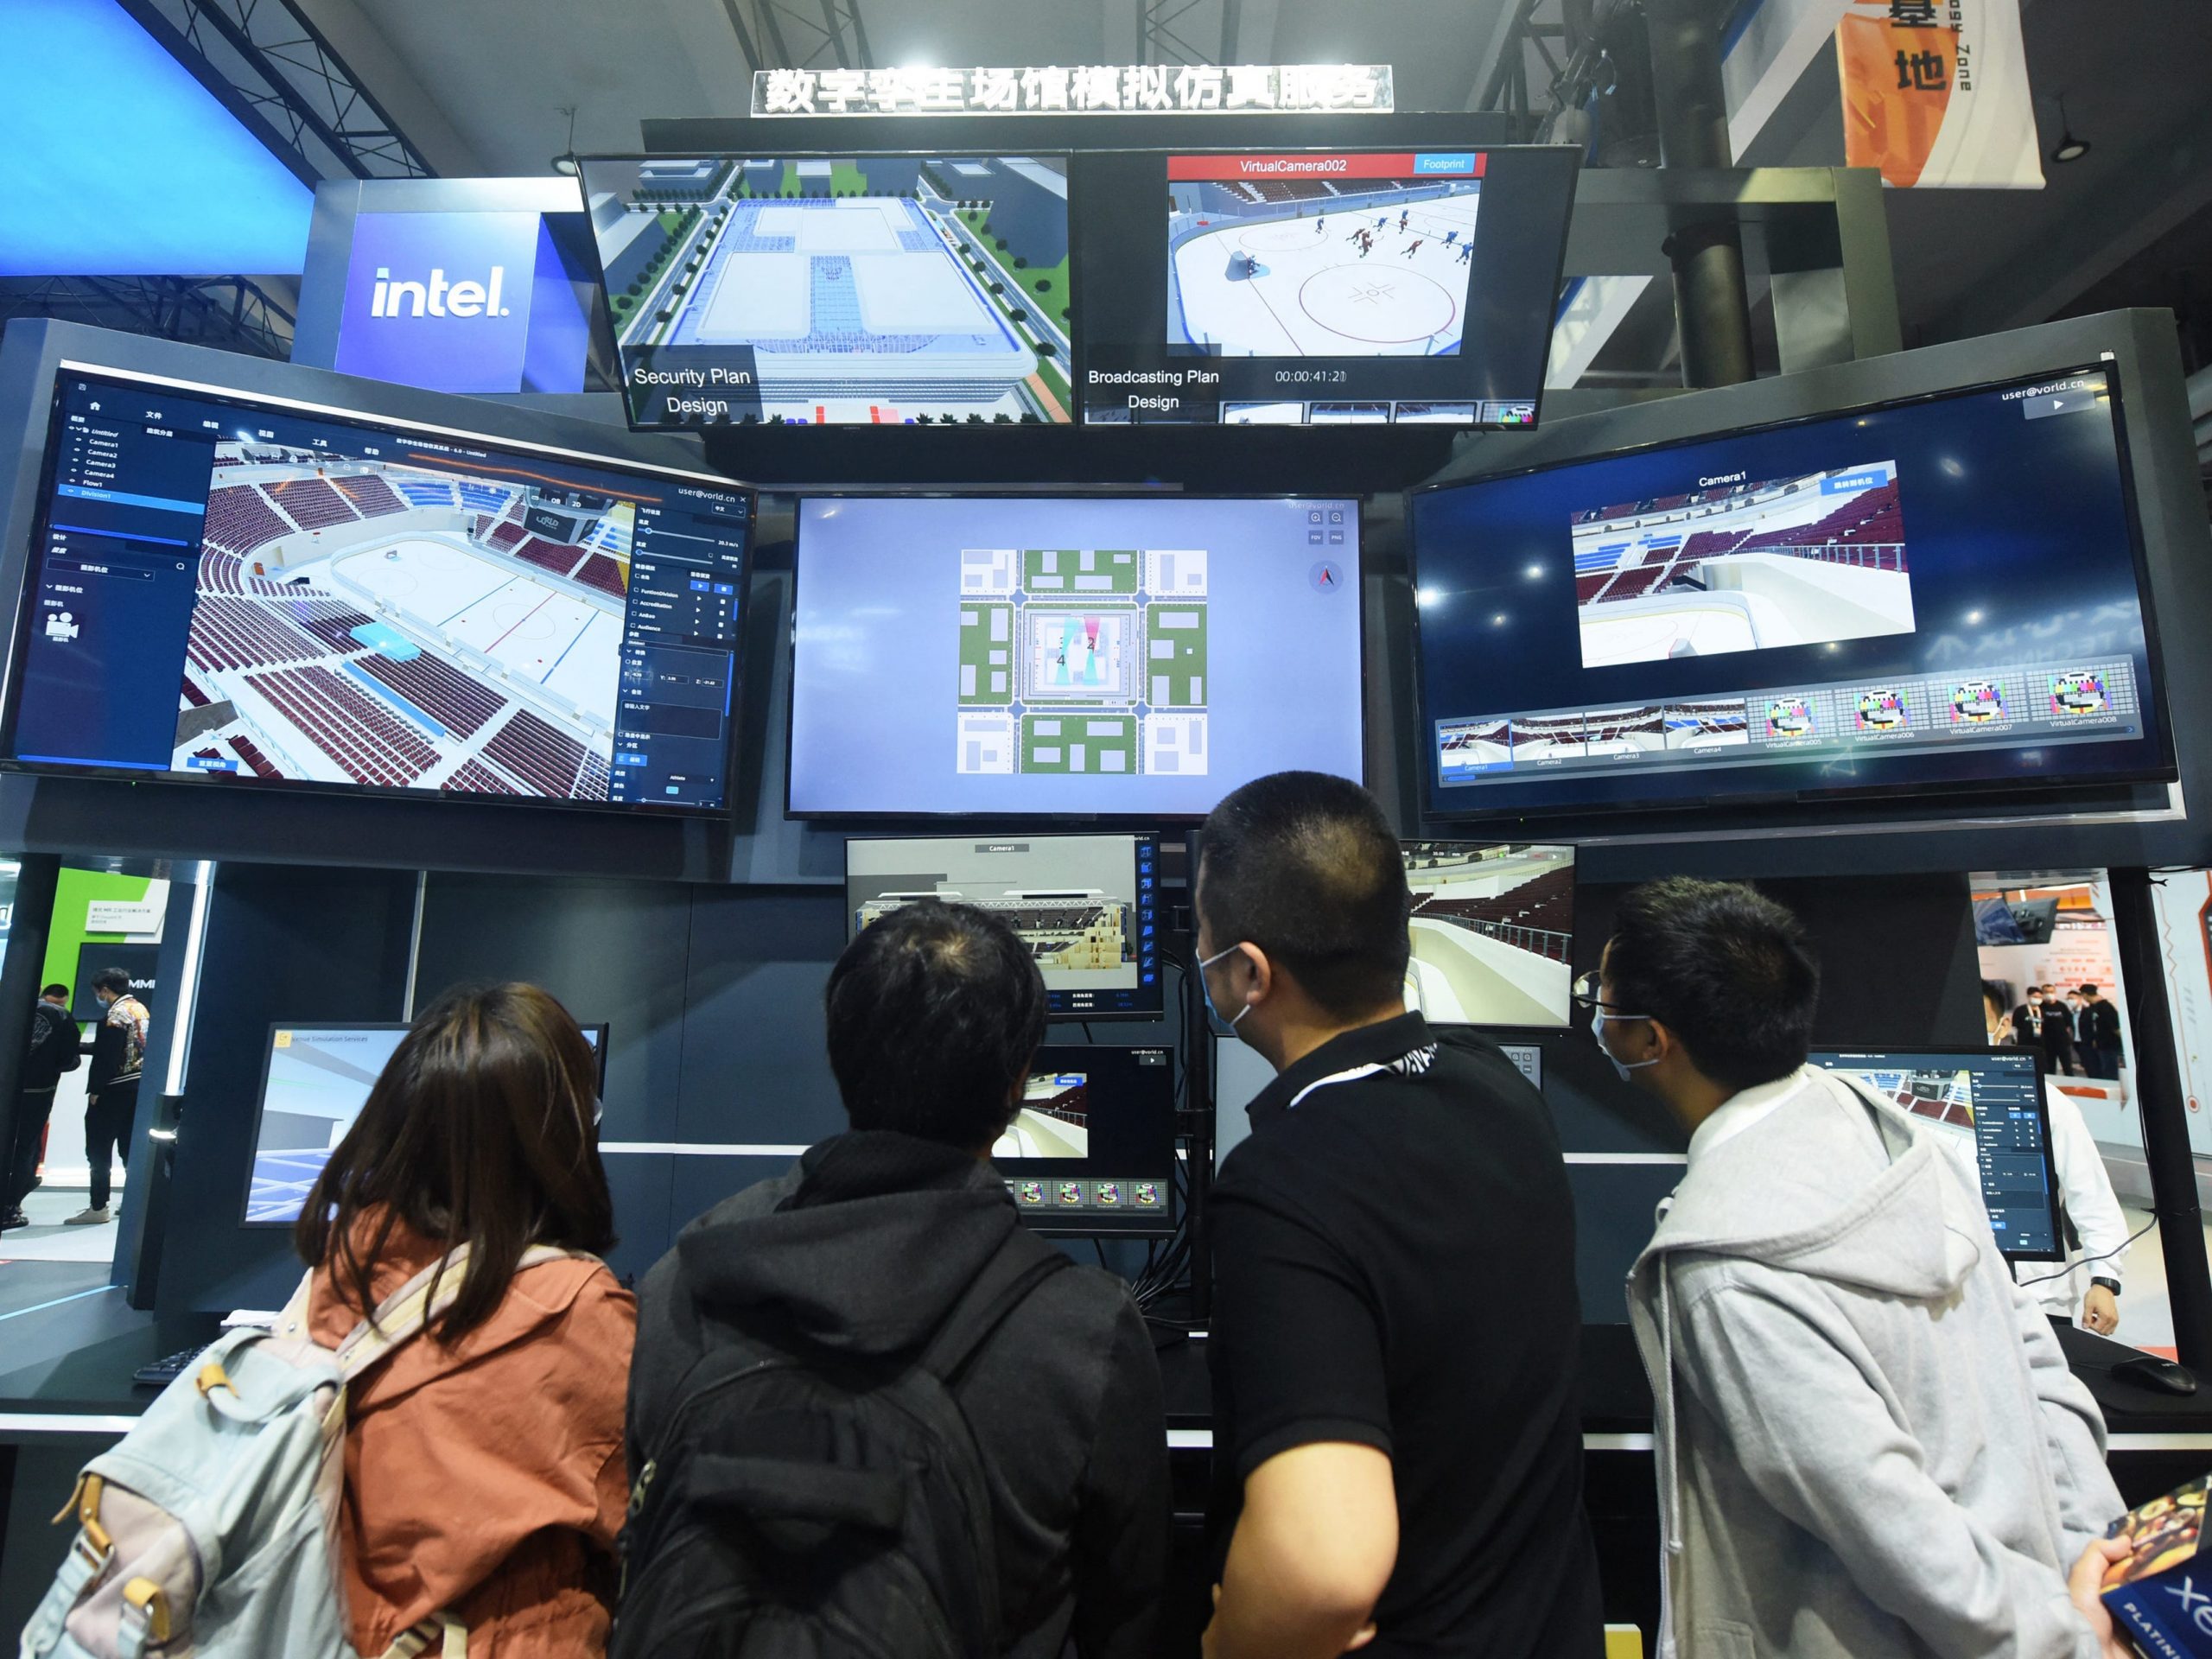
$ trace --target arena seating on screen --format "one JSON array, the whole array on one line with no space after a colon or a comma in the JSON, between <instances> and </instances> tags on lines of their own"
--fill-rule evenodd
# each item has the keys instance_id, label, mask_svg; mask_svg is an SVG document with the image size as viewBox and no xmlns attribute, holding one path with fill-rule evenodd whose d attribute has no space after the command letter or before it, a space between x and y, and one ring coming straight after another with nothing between
<instances>
[{"instance_id":1,"label":"arena seating on screen","mask_svg":"<svg viewBox=\"0 0 2212 1659\"><path fill-rule=\"evenodd\" d=\"M352 634L353 629L373 620L370 616L342 601L301 602L289 607L296 622L334 652L349 653L362 649L362 643Z\"/></svg>"},{"instance_id":2,"label":"arena seating on screen","mask_svg":"<svg viewBox=\"0 0 2212 1659\"><path fill-rule=\"evenodd\" d=\"M1874 543L1895 553L1894 562L1885 558L1881 569L1905 569L1901 518L1894 482L1854 497L1850 502L1814 523L1743 537L1724 532L1701 531L1692 537L1681 553L1684 559L1757 551L1802 552L1817 558L1834 556L1833 550Z\"/></svg>"},{"instance_id":3,"label":"arena seating on screen","mask_svg":"<svg viewBox=\"0 0 2212 1659\"><path fill-rule=\"evenodd\" d=\"M1574 880L1573 869L1564 867L1549 871L1495 897L1482 899L1440 899L1421 887L1423 872L1414 872L1408 878L1413 889L1413 914L1472 924L1479 923L1535 930L1560 936L1559 946L1541 953L1565 961L1572 925Z\"/></svg>"},{"instance_id":4,"label":"arena seating on screen","mask_svg":"<svg viewBox=\"0 0 2212 1659\"><path fill-rule=\"evenodd\" d=\"M478 760L473 758L448 778L443 787L454 791L508 794L516 792L515 785L493 771Z\"/></svg>"},{"instance_id":5,"label":"arena seating on screen","mask_svg":"<svg viewBox=\"0 0 2212 1659\"><path fill-rule=\"evenodd\" d=\"M585 550L578 546L552 542L531 534L512 550L517 557L533 565L563 575L567 575L585 556Z\"/></svg>"},{"instance_id":6,"label":"arena seating on screen","mask_svg":"<svg viewBox=\"0 0 2212 1659\"><path fill-rule=\"evenodd\" d=\"M365 518L406 511L406 505L391 490L382 478L373 474L365 474L333 480L334 486L362 518Z\"/></svg>"},{"instance_id":7,"label":"arena seating on screen","mask_svg":"<svg viewBox=\"0 0 2212 1659\"><path fill-rule=\"evenodd\" d=\"M530 534L519 521L510 520L499 523L492 529L486 539L491 545L503 551L513 551Z\"/></svg>"},{"instance_id":8,"label":"arena seating on screen","mask_svg":"<svg viewBox=\"0 0 2212 1659\"><path fill-rule=\"evenodd\" d=\"M241 555L289 533L292 527L271 508L257 489L248 484L221 486L210 493L202 532L204 543Z\"/></svg>"},{"instance_id":9,"label":"arena seating on screen","mask_svg":"<svg viewBox=\"0 0 2212 1659\"><path fill-rule=\"evenodd\" d=\"M574 798L584 800L603 800L607 798L609 780L608 762L595 751L587 750L582 768L574 791Z\"/></svg>"},{"instance_id":10,"label":"arena seating on screen","mask_svg":"<svg viewBox=\"0 0 2212 1659\"><path fill-rule=\"evenodd\" d=\"M403 478L398 484L399 491L413 506L451 508L456 505L453 485L444 481L416 478Z\"/></svg>"},{"instance_id":11,"label":"arena seating on screen","mask_svg":"<svg viewBox=\"0 0 2212 1659\"><path fill-rule=\"evenodd\" d=\"M470 510L498 514L505 511L517 501L515 493L506 487L487 485L471 480L461 480L456 482L462 505Z\"/></svg>"},{"instance_id":12,"label":"arena seating on screen","mask_svg":"<svg viewBox=\"0 0 2212 1659\"><path fill-rule=\"evenodd\" d=\"M575 580L619 599L626 595L623 567L603 554L594 552L581 569L575 572Z\"/></svg>"},{"instance_id":13,"label":"arena seating on screen","mask_svg":"<svg viewBox=\"0 0 2212 1659\"><path fill-rule=\"evenodd\" d=\"M403 662L373 653L356 660L355 666L391 687L423 713L463 739L479 730L503 708L505 699L460 672L437 657L427 652Z\"/></svg>"},{"instance_id":14,"label":"arena seating on screen","mask_svg":"<svg viewBox=\"0 0 2212 1659\"><path fill-rule=\"evenodd\" d=\"M274 704L342 770L358 782L393 786L410 785L437 760L437 754L423 735L375 699L323 666L307 666L247 676L247 683Z\"/></svg>"},{"instance_id":15,"label":"arena seating on screen","mask_svg":"<svg viewBox=\"0 0 2212 1659\"><path fill-rule=\"evenodd\" d=\"M583 746L526 710L518 709L485 745L482 753L538 792L556 798L569 798L587 754Z\"/></svg>"},{"instance_id":16,"label":"arena seating on screen","mask_svg":"<svg viewBox=\"0 0 2212 1659\"><path fill-rule=\"evenodd\" d=\"M355 521L356 516L346 499L321 478L301 477L282 480L267 486L270 497L303 529L317 529Z\"/></svg>"},{"instance_id":17,"label":"arena seating on screen","mask_svg":"<svg viewBox=\"0 0 2212 1659\"><path fill-rule=\"evenodd\" d=\"M194 607L188 641L188 662L202 669L229 670L312 659L326 654L321 645L291 625L272 607L242 600L204 594Z\"/></svg>"},{"instance_id":18,"label":"arena seating on screen","mask_svg":"<svg viewBox=\"0 0 2212 1659\"><path fill-rule=\"evenodd\" d=\"M257 777L269 779L281 779L285 775L251 740L239 734L228 740L229 746Z\"/></svg>"},{"instance_id":19,"label":"arena seating on screen","mask_svg":"<svg viewBox=\"0 0 2212 1659\"><path fill-rule=\"evenodd\" d=\"M194 683L188 674L182 677L181 689L183 698L191 707L204 707L208 705L211 700L207 693Z\"/></svg>"}]
</instances>

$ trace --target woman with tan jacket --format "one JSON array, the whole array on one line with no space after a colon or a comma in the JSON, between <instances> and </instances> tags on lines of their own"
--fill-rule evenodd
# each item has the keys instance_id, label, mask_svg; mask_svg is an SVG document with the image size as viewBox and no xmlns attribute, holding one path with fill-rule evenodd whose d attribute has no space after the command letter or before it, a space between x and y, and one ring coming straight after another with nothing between
<instances>
[{"instance_id":1,"label":"woman with tan jacket","mask_svg":"<svg viewBox=\"0 0 2212 1659\"><path fill-rule=\"evenodd\" d=\"M317 1340L334 1345L396 1290L442 1259L461 1277L451 1304L350 1389L340 1551L353 1644L372 1656L418 1628L436 1654L448 1628L465 1630L468 1659L561 1659L604 1651L616 1580L613 1545L627 1503L622 1426L636 1305L595 1256L613 1243L611 1200L597 1149L596 1063L575 1021L543 990L515 984L449 993L415 1021L308 1196L295 1235L300 1255L315 1268L309 1315Z\"/></svg>"}]
</instances>

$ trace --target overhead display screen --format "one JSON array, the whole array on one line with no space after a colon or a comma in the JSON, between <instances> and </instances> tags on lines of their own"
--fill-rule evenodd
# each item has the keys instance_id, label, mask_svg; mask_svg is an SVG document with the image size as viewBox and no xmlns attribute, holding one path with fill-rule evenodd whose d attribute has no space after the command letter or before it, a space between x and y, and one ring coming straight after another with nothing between
<instances>
[{"instance_id":1,"label":"overhead display screen","mask_svg":"<svg viewBox=\"0 0 2212 1659\"><path fill-rule=\"evenodd\" d=\"M4 753L16 765L239 785L403 791L607 806L716 810L726 807L740 620L753 513L750 493L710 476L664 471L200 386L62 365L5 725Z\"/></svg>"},{"instance_id":2,"label":"overhead display screen","mask_svg":"<svg viewBox=\"0 0 2212 1659\"><path fill-rule=\"evenodd\" d=\"M1537 415L1578 162L1572 149L1535 147L1414 151L1105 153L1078 158L1083 418L1090 423L1194 422L1241 424L1437 423L1493 427L1533 425Z\"/></svg>"},{"instance_id":3,"label":"overhead display screen","mask_svg":"<svg viewBox=\"0 0 2212 1659\"><path fill-rule=\"evenodd\" d=\"M1963 789L2148 779L2173 775L2152 641L2141 599L2139 543L2126 491L2116 385L2105 368L2088 368L1417 493L1411 520L1428 803L1439 816L1950 787Z\"/></svg>"},{"instance_id":4,"label":"overhead display screen","mask_svg":"<svg viewBox=\"0 0 2212 1659\"><path fill-rule=\"evenodd\" d=\"M732 156L584 158L579 167L604 277L632 424L643 427L778 422L813 424L1071 421L1067 158L904 155L765 158Z\"/></svg>"},{"instance_id":5,"label":"overhead display screen","mask_svg":"<svg viewBox=\"0 0 2212 1659\"><path fill-rule=\"evenodd\" d=\"M799 507L788 806L796 816L1052 815L1196 818L1249 779L1292 767L1363 776L1358 503L1351 499L965 496L808 499Z\"/></svg>"}]
</instances>

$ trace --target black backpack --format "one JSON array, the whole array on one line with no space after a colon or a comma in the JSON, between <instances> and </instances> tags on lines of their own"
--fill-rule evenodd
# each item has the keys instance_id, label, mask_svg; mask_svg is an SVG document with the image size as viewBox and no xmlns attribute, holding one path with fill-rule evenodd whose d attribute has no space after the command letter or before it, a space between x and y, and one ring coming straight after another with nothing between
<instances>
[{"instance_id":1,"label":"black backpack","mask_svg":"<svg viewBox=\"0 0 2212 1659\"><path fill-rule=\"evenodd\" d=\"M1001 1651L992 1505L982 1452L953 1393L969 1362L1027 1294L1069 1260L1025 1229L1014 1230L918 1354L859 1359L827 1354L747 1313L742 1325L711 1318L712 1344L686 1371L666 1423L636 1474L623 1538L624 1590L607 1647L608 1659L978 1659Z\"/></svg>"}]
</instances>

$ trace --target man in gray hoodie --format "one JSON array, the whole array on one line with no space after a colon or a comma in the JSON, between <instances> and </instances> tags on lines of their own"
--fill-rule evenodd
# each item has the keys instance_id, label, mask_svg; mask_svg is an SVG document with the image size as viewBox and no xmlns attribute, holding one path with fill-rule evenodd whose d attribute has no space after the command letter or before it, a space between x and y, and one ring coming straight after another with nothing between
<instances>
[{"instance_id":1,"label":"man in gray hoodie","mask_svg":"<svg viewBox=\"0 0 2212 1659\"><path fill-rule=\"evenodd\" d=\"M1907 1118L1805 1063L1820 975L1794 917L1745 887L1677 879L1637 888L1621 904L1597 981L1577 986L1600 1047L1626 1078L1663 1100L1690 1134L1688 1167L1627 1283L1630 1319L1656 1397L1655 1447L1663 1537L1662 1659L2127 1659L2095 1592L2111 1548L2099 1536L2125 1507L2103 1464L2103 1422L2031 1297L2016 1294L1975 1193Z\"/></svg>"}]
</instances>

